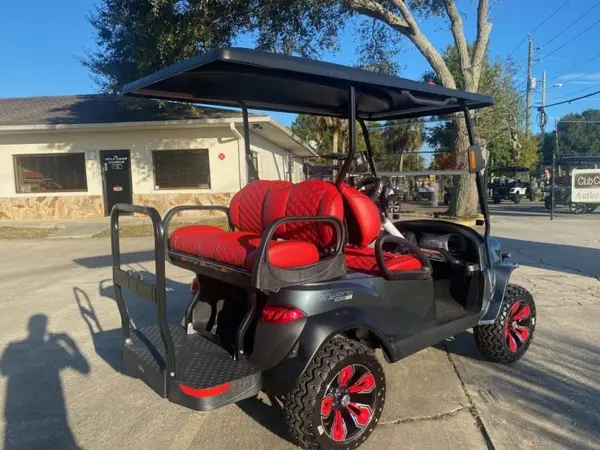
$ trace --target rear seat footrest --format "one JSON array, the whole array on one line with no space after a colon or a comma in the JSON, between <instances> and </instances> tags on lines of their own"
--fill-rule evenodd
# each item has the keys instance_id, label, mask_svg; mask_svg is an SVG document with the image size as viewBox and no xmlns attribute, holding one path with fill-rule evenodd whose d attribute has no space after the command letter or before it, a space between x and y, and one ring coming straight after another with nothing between
<instances>
[{"instance_id":1,"label":"rear seat footrest","mask_svg":"<svg viewBox=\"0 0 600 450\"><path fill-rule=\"evenodd\" d=\"M257 395L260 391L262 379L260 371L254 364L247 360L234 361L231 353L218 343L217 339L197 334L188 335L180 325L170 324L169 329L174 342L176 366L174 378L169 376L168 396L171 401L196 410L207 411ZM123 350L123 359L126 367L134 372L159 395L166 397L164 382L164 349L158 325L135 330Z\"/></svg>"}]
</instances>

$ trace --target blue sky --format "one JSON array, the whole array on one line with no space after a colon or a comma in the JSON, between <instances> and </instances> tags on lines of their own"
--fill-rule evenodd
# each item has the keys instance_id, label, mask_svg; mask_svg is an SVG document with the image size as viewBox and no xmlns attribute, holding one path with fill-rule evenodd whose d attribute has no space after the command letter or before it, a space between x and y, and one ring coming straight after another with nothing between
<instances>
[{"instance_id":1,"label":"blue sky","mask_svg":"<svg viewBox=\"0 0 600 450\"><path fill-rule=\"evenodd\" d=\"M4 2L0 16L0 97L12 97L93 93L97 89L86 70L78 61L87 49L93 49L95 45L93 30L85 18L93 9L95 0L31 0L19 2ZM600 40L600 0L570 0L560 11L533 33L534 45L539 47L552 39L572 22L582 16L578 22L543 48L536 51L536 57L541 59L534 67L534 75L541 81L542 70L546 70L550 79L547 99L549 103L600 90L600 49L597 44ZM525 62L527 55L527 42L520 44L523 38L566 0L492 0L491 20L494 25L490 47L491 55L503 58L511 56L517 61ZM426 62L407 40L399 59L403 67L402 76L409 78L419 78L428 67ZM451 43L451 34L442 20L428 20L421 23L421 27L438 49ZM569 112L575 112L590 108L600 108L600 95L578 102L549 109L548 113L551 121ZM323 59L344 64L355 63L352 34L347 32L342 35L340 53L324 55ZM458 0L459 8L467 14L464 19L469 41L475 36L475 2ZM274 114L282 123L289 124L294 116ZM246 46L251 45L249 39L241 39L240 44ZM540 96L538 92L534 96L534 105L539 102ZM577 67L577 65L595 57L599 58ZM563 83L562 87L551 88L554 83ZM579 37L576 36L588 27L592 27ZM598 7L582 14L598 3ZM567 42L563 48L553 51Z\"/></svg>"}]
</instances>

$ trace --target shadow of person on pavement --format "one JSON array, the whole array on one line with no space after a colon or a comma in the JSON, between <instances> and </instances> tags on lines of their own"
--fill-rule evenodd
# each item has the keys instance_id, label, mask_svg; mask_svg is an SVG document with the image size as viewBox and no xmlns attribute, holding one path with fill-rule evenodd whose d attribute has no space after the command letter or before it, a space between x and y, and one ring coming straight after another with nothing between
<instances>
[{"instance_id":1,"label":"shadow of person on pavement","mask_svg":"<svg viewBox=\"0 0 600 450\"><path fill-rule=\"evenodd\" d=\"M117 372L127 375L129 375L125 370L121 358L121 339L122 333L120 328L109 330L104 330L93 306L88 294L78 287L74 287L73 291L79 311L90 332L96 353Z\"/></svg>"},{"instance_id":2,"label":"shadow of person on pavement","mask_svg":"<svg viewBox=\"0 0 600 450\"><path fill-rule=\"evenodd\" d=\"M63 333L55 334L47 332L48 317L38 313L30 318L28 326L29 333L26 339L9 343L0 359L0 374L7 379L4 415L5 419L4 450L28 449L75 449L79 448L69 426L65 402L60 375L60 371L70 368L87 375L90 370L89 364L71 337Z\"/></svg>"}]
</instances>

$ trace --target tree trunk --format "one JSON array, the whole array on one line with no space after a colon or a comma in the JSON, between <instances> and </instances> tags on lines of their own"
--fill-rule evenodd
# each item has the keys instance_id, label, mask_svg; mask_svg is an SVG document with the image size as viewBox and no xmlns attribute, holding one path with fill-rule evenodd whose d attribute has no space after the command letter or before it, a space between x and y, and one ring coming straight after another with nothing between
<instances>
[{"instance_id":1,"label":"tree trunk","mask_svg":"<svg viewBox=\"0 0 600 450\"><path fill-rule=\"evenodd\" d=\"M337 153L338 151L338 145L339 135L338 130L334 130L333 132L332 141L332 151L333 153Z\"/></svg>"},{"instance_id":2,"label":"tree trunk","mask_svg":"<svg viewBox=\"0 0 600 450\"><path fill-rule=\"evenodd\" d=\"M465 174L467 175L455 176L453 180L454 187L450 209L450 215L462 218L473 218L477 216L478 212L478 194L474 174ZM464 170L468 168L467 157L467 150L470 145L466 125L460 118L457 122L457 138L455 147L456 157L456 168L459 170Z\"/></svg>"},{"instance_id":3,"label":"tree trunk","mask_svg":"<svg viewBox=\"0 0 600 450\"><path fill-rule=\"evenodd\" d=\"M400 154L399 171L402 172L403 170L404 154L402 151Z\"/></svg>"}]
</instances>

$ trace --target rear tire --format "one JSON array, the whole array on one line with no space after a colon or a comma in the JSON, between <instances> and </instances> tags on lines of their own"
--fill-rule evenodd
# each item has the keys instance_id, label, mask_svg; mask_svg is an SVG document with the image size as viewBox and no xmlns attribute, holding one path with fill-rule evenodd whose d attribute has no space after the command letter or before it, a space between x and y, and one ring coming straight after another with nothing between
<instances>
[{"instance_id":1,"label":"rear tire","mask_svg":"<svg viewBox=\"0 0 600 450\"><path fill-rule=\"evenodd\" d=\"M379 421L385 401L386 385L383 369L375 355L374 351L356 342L341 336L336 336L319 351L297 383L296 388L283 398L283 409L286 423L292 435L299 445L304 449L341 450L355 449L365 442Z\"/></svg>"},{"instance_id":2,"label":"rear tire","mask_svg":"<svg viewBox=\"0 0 600 450\"><path fill-rule=\"evenodd\" d=\"M502 308L494 324L476 326L473 330L476 345L482 355L492 361L507 364L515 362L521 358L528 349L534 336L536 321L536 311L533 297L526 289L510 283L505 294Z\"/></svg>"},{"instance_id":3,"label":"rear tire","mask_svg":"<svg viewBox=\"0 0 600 450\"><path fill-rule=\"evenodd\" d=\"M494 204L499 204L501 202L501 198L499 197L494 197L493 200Z\"/></svg>"}]
</instances>

